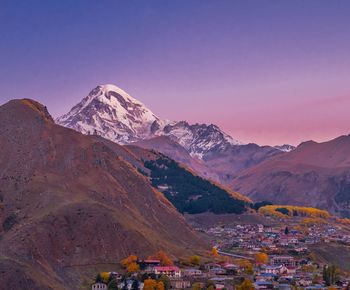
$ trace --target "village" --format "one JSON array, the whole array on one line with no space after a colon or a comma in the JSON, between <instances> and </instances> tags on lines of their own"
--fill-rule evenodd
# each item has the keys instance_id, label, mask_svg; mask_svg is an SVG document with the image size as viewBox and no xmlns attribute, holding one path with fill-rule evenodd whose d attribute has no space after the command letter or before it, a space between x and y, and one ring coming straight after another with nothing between
<instances>
[{"instance_id":1,"label":"village","mask_svg":"<svg viewBox=\"0 0 350 290\"><path fill-rule=\"evenodd\" d=\"M323 243L338 243L344 246L350 245L350 234L342 226L329 224L311 225L307 228L308 235L292 226L265 226L261 224L238 224L226 226L218 226L206 228L201 227L196 230L209 238L213 248L209 256L203 257L194 255L188 258L172 261L164 252L160 252L156 255L148 259L140 260L135 256L131 256L121 261L126 273L101 273L91 287L92 290L103 289L126 289L130 290L143 289L147 290L180 289L237 289L241 290L258 289L350 289L350 276L336 265L316 262L312 257L309 249Z\"/></svg>"}]
</instances>

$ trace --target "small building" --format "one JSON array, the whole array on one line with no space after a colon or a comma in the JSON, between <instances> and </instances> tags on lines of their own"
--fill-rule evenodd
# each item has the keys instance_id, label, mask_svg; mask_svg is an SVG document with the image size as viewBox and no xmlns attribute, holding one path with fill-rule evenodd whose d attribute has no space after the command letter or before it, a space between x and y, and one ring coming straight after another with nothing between
<instances>
[{"instance_id":1,"label":"small building","mask_svg":"<svg viewBox=\"0 0 350 290\"><path fill-rule=\"evenodd\" d=\"M274 287L274 286L273 282L269 281L258 281L254 283L254 288L257 289L273 289Z\"/></svg>"},{"instance_id":2,"label":"small building","mask_svg":"<svg viewBox=\"0 0 350 290\"><path fill-rule=\"evenodd\" d=\"M108 288L106 284L98 282L98 283L93 284L91 287L92 290L107 290L107 288Z\"/></svg>"},{"instance_id":3,"label":"small building","mask_svg":"<svg viewBox=\"0 0 350 290\"><path fill-rule=\"evenodd\" d=\"M190 287L191 285L190 281L180 279L176 278L178 279L170 279L170 288L173 289L185 289Z\"/></svg>"},{"instance_id":4,"label":"small building","mask_svg":"<svg viewBox=\"0 0 350 290\"><path fill-rule=\"evenodd\" d=\"M189 268L191 269L186 269L183 271L185 276L201 276L203 274L201 270L194 268Z\"/></svg>"},{"instance_id":5,"label":"small building","mask_svg":"<svg viewBox=\"0 0 350 290\"><path fill-rule=\"evenodd\" d=\"M154 274L159 275L165 275L169 277L180 278L181 276L181 271L178 267L174 266L155 266L154 269Z\"/></svg>"},{"instance_id":6,"label":"small building","mask_svg":"<svg viewBox=\"0 0 350 290\"><path fill-rule=\"evenodd\" d=\"M295 267L296 265L295 259L291 256L275 256L270 259L270 261L271 265L276 266L284 265L285 266L291 267Z\"/></svg>"}]
</instances>

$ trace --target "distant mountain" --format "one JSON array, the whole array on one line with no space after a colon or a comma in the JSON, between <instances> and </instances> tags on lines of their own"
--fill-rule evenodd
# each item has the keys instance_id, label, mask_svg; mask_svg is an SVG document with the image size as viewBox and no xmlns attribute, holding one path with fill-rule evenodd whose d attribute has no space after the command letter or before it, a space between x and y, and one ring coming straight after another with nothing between
<instances>
[{"instance_id":1,"label":"distant mountain","mask_svg":"<svg viewBox=\"0 0 350 290\"><path fill-rule=\"evenodd\" d=\"M122 144L134 143L149 149L155 149L188 166L202 176L223 183L229 182L238 172L285 151L291 149L286 147L276 148L268 146L259 146L255 144L245 144L233 138L224 132L216 125L196 124L190 124L185 121L174 121L162 120L153 113L144 105L119 88L113 85L102 85L97 87L68 113L57 119L56 123L86 134L97 134L112 141ZM160 138L164 136L169 138Z\"/></svg>"},{"instance_id":2,"label":"distant mountain","mask_svg":"<svg viewBox=\"0 0 350 290\"><path fill-rule=\"evenodd\" d=\"M286 144L282 145L278 145L273 147L279 150L284 152L288 152L293 151L296 147L292 145Z\"/></svg>"},{"instance_id":3,"label":"distant mountain","mask_svg":"<svg viewBox=\"0 0 350 290\"><path fill-rule=\"evenodd\" d=\"M128 149L98 136L85 136L72 130L56 125L44 106L32 100L25 99L11 101L0 107L0 273L0 284L9 289L79 289L83 280L100 271L108 269L114 270L115 265L122 258L133 253L145 258L161 249L166 250L170 255L184 256L203 250L208 246L189 227L182 216L162 193L152 187L148 178L142 172L148 170L137 156ZM141 129L135 125L134 130Z\"/></svg>"},{"instance_id":4,"label":"distant mountain","mask_svg":"<svg viewBox=\"0 0 350 290\"><path fill-rule=\"evenodd\" d=\"M137 141L151 138L152 137L165 135L182 145L193 156L202 156L211 150L223 149L230 144L240 144L240 142L235 140L214 125L197 124L191 125L184 121L176 122L171 122L166 120L162 120L154 114L143 104L129 95L121 89L113 85L101 85L92 90L89 95L76 105L66 114L58 118L56 121L60 125L71 128L85 134L96 134L113 141L122 144L126 144Z\"/></svg>"},{"instance_id":5,"label":"distant mountain","mask_svg":"<svg viewBox=\"0 0 350 290\"><path fill-rule=\"evenodd\" d=\"M291 152L275 156L268 160L241 172L230 184L232 188L250 197L255 201L264 200L268 200L278 204L291 204L313 206L328 210L338 215L350 217L350 135L346 136L342 136L327 142L319 143L312 141L304 142Z\"/></svg>"}]
</instances>

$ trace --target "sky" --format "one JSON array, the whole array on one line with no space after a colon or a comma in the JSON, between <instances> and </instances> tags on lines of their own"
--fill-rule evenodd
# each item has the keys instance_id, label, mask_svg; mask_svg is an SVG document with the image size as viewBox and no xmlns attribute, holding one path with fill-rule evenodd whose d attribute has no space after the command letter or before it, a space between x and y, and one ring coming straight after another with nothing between
<instances>
[{"instance_id":1,"label":"sky","mask_svg":"<svg viewBox=\"0 0 350 290\"><path fill-rule=\"evenodd\" d=\"M235 138L245 142L274 145L287 143L295 145L307 140L324 141L350 132L350 1L328 0L291 1L231 0L176 0L100 1L0 0L0 105L13 98L32 98L46 105L53 116L57 117L65 113L99 84L111 83L117 85L142 102L161 118L173 120L186 120L192 123L214 123Z\"/></svg>"}]
</instances>

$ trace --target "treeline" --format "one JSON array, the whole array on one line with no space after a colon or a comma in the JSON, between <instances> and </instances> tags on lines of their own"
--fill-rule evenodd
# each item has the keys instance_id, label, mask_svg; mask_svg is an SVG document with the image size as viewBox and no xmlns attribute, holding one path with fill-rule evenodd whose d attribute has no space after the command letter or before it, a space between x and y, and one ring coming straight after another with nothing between
<instances>
[{"instance_id":1,"label":"treeline","mask_svg":"<svg viewBox=\"0 0 350 290\"><path fill-rule=\"evenodd\" d=\"M330 214L326 211L315 208L310 207L292 206L271 205L267 205L259 208L258 212L262 214L267 216L280 217L282 218L296 216L304 217L323 218L329 218Z\"/></svg>"},{"instance_id":2,"label":"treeline","mask_svg":"<svg viewBox=\"0 0 350 290\"><path fill-rule=\"evenodd\" d=\"M146 168L150 169L152 184L155 187L164 186L162 191L171 203L182 213L186 212L192 214L207 212L212 212L217 214L228 213L233 213L240 214L246 211L247 203L231 196L228 192L205 179L195 175L181 167L178 163L164 156L155 160L145 161L144 164Z\"/></svg>"}]
</instances>

